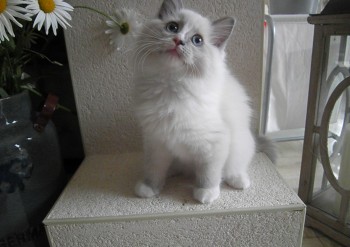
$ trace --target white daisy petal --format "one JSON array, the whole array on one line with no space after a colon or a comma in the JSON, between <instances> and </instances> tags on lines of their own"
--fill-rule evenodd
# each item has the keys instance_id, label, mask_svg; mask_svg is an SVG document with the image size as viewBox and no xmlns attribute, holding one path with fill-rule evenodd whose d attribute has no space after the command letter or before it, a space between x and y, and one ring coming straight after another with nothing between
<instances>
[{"instance_id":1,"label":"white daisy petal","mask_svg":"<svg viewBox=\"0 0 350 247\"><path fill-rule=\"evenodd\" d=\"M22 24L17 21L16 18L15 18L9 13L4 13L4 15L2 16L6 17L4 18L11 21L15 24L20 27L22 27ZM10 23L9 21L9 25L11 25Z\"/></svg>"},{"instance_id":2,"label":"white daisy petal","mask_svg":"<svg viewBox=\"0 0 350 247\"><path fill-rule=\"evenodd\" d=\"M111 20L107 20L106 23L109 27L116 27L117 26L115 22Z\"/></svg>"},{"instance_id":3,"label":"white daisy petal","mask_svg":"<svg viewBox=\"0 0 350 247\"><path fill-rule=\"evenodd\" d=\"M72 11L75 9L73 7L65 2L61 2L61 3L56 5L60 6L60 10L61 9L68 11Z\"/></svg>"},{"instance_id":4,"label":"white daisy petal","mask_svg":"<svg viewBox=\"0 0 350 247\"><path fill-rule=\"evenodd\" d=\"M74 8L69 4L61 0L45 0L49 1L48 4L49 8L42 6L38 0L27 0L31 3L25 8L30 11L37 13L35 17L34 26L38 23L38 29L40 30L43 24L45 27L45 31L47 35L51 27L55 36L57 34L57 30L58 26L65 28L68 26L71 26L68 21L72 20L71 15L66 11L73 11ZM52 5L49 4L52 3Z\"/></svg>"},{"instance_id":5,"label":"white daisy petal","mask_svg":"<svg viewBox=\"0 0 350 247\"><path fill-rule=\"evenodd\" d=\"M57 9L55 12L55 14L58 14L67 19L70 20L72 19L71 15L67 12L60 10L62 9Z\"/></svg>"},{"instance_id":6,"label":"white daisy petal","mask_svg":"<svg viewBox=\"0 0 350 247\"><path fill-rule=\"evenodd\" d=\"M72 26L64 19L66 18L64 18L60 15L58 14L60 13L56 13L56 15L57 19L61 21L66 25L70 27Z\"/></svg>"},{"instance_id":7,"label":"white daisy petal","mask_svg":"<svg viewBox=\"0 0 350 247\"><path fill-rule=\"evenodd\" d=\"M45 21L45 29L47 35L49 30L49 29L51 25L51 21L50 14L46 14Z\"/></svg>"},{"instance_id":8,"label":"white daisy petal","mask_svg":"<svg viewBox=\"0 0 350 247\"><path fill-rule=\"evenodd\" d=\"M61 21L61 20L58 16L56 19L58 24L65 29L67 28L65 23Z\"/></svg>"},{"instance_id":9,"label":"white daisy petal","mask_svg":"<svg viewBox=\"0 0 350 247\"><path fill-rule=\"evenodd\" d=\"M17 9L17 6L13 6L12 8L7 10L7 12L9 12L15 17L16 17L29 21L31 21L31 18L28 16L24 14L21 14L19 11L26 13L28 13L28 11L26 11L26 9L19 7Z\"/></svg>"},{"instance_id":10,"label":"white daisy petal","mask_svg":"<svg viewBox=\"0 0 350 247\"><path fill-rule=\"evenodd\" d=\"M2 2L2 8L0 14L0 41L9 40L9 38L7 34L9 34L14 37L15 35L12 28L12 23L20 27L22 27L22 25L18 22L16 18L22 19L30 21L31 20L27 14L28 14L28 10L27 10L19 5L21 5L25 3L25 1L15 0L9 0Z\"/></svg>"},{"instance_id":11,"label":"white daisy petal","mask_svg":"<svg viewBox=\"0 0 350 247\"><path fill-rule=\"evenodd\" d=\"M35 27L37 25L38 30L40 31L45 20L45 14L43 12L39 12L36 17L34 22L33 27Z\"/></svg>"},{"instance_id":12,"label":"white daisy petal","mask_svg":"<svg viewBox=\"0 0 350 247\"><path fill-rule=\"evenodd\" d=\"M141 17L141 16L131 10L125 9L120 10L116 10L112 18L116 21L110 20L106 20L106 24L108 28L105 32L109 37L111 45L114 45L117 50L122 50L124 45L128 45L133 42L134 42L134 38L140 26L139 22ZM129 28L125 34L121 32L119 24L123 23L127 23Z\"/></svg>"},{"instance_id":13,"label":"white daisy petal","mask_svg":"<svg viewBox=\"0 0 350 247\"><path fill-rule=\"evenodd\" d=\"M14 17L16 16L12 14L12 11L8 10L10 11L8 11L5 13L3 14L15 24L20 27L22 27L22 24L17 21Z\"/></svg>"},{"instance_id":14,"label":"white daisy petal","mask_svg":"<svg viewBox=\"0 0 350 247\"><path fill-rule=\"evenodd\" d=\"M115 18L116 16L117 20L120 20L125 19L125 15L121 14L124 12L125 12L125 11L117 9L115 11Z\"/></svg>"},{"instance_id":15,"label":"white daisy petal","mask_svg":"<svg viewBox=\"0 0 350 247\"><path fill-rule=\"evenodd\" d=\"M54 34L56 37L57 33L56 31L58 28L57 18L52 17L51 19L52 23L52 27L54 31Z\"/></svg>"},{"instance_id":16,"label":"white daisy petal","mask_svg":"<svg viewBox=\"0 0 350 247\"><path fill-rule=\"evenodd\" d=\"M20 13L15 11L16 10L11 9L7 9L7 10L3 12L3 14L7 13L11 15L13 17L15 17L23 19L25 18L28 19L28 17ZM31 20L30 17L29 20Z\"/></svg>"},{"instance_id":17,"label":"white daisy petal","mask_svg":"<svg viewBox=\"0 0 350 247\"><path fill-rule=\"evenodd\" d=\"M10 35L14 37L14 35L11 23L10 22L6 17L5 19L5 15L0 15L0 20L3 24L6 30L7 30Z\"/></svg>"},{"instance_id":18,"label":"white daisy petal","mask_svg":"<svg viewBox=\"0 0 350 247\"><path fill-rule=\"evenodd\" d=\"M7 40L8 39L5 29L5 28L1 21L0 22L0 41L4 41L7 36Z\"/></svg>"},{"instance_id":19,"label":"white daisy petal","mask_svg":"<svg viewBox=\"0 0 350 247\"><path fill-rule=\"evenodd\" d=\"M9 39L6 33L4 25L3 26L2 22L0 22L0 41L9 40Z\"/></svg>"}]
</instances>

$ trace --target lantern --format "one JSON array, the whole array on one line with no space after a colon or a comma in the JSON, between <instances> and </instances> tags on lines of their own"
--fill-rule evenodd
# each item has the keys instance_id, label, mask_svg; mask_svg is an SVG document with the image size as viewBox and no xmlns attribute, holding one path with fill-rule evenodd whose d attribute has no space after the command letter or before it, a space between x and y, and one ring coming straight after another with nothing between
<instances>
[{"instance_id":1,"label":"lantern","mask_svg":"<svg viewBox=\"0 0 350 247\"><path fill-rule=\"evenodd\" d=\"M308 22L314 25L314 36L312 58L310 77L307 112L301 171L299 185L299 195L307 206L306 225L310 226L319 230L335 240L350 247L350 210L349 206L350 192L350 72L350 1L336 0L329 2L321 14L309 16Z\"/></svg>"}]
</instances>

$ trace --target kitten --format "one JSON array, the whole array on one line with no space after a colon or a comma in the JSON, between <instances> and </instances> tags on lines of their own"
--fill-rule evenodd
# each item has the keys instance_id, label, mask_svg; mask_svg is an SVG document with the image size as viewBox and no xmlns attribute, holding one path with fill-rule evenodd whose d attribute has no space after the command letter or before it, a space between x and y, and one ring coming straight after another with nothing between
<instances>
[{"instance_id":1,"label":"kitten","mask_svg":"<svg viewBox=\"0 0 350 247\"><path fill-rule=\"evenodd\" d=\"M136 185L135 192L139 197L151 197L159 194L171 166L177 165L193 172L195 176L194 198L203 203L211 203L220 196L220 184L222 180L232 187L238 189L244 189L250 187L250 180L247 171L249 165L255 152L255 141L250 129L251 109L248 96L241 85L228 70L225 60L225 46L234 26L234 19L228 17L212 22L195 12L184 8L180 0L164 0L157 19L152 20L145 24L136 43L134 64L135 68L135 92L136 116L141 126L144 140L144 178Z\"/></svg>"}]
</instances>

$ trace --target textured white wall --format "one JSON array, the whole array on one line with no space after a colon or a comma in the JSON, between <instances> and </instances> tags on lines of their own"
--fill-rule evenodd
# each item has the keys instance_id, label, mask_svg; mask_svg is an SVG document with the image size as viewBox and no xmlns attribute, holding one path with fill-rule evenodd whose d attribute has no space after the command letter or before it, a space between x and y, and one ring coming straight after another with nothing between
<instances>
[{"instance_id":1,"label":"textured white wall","mask_svg":"<svg viewBox=\"0 0 350 247\"><path fill-rule=\"evenodd\" d=\"M72 27L65 32L69 60L84 146L86 155L132 152L141 150L141 135L132 113L131 82L131 73L127 65L127 55L114 50L108 43L108 37L104 34L105 28L104 19L92 12L82 9L74 9ZM233 16L236 20L236 24L233 37L228 45L228 59L233 72L242 82L246 87L252 99L252 105L255 111L253 123L253 128L257 130L259 113L262 76L262 56L263 0L218 0L214 1L206 0L184 0L185 6L195 10L213 19L225 16ZM111 14L116 8L132 8L147 16L155 16L163 0L107 0L103 1L83 0L69 0L72 5L81 5L90 6Z\"/></svg>"}]
</instances>

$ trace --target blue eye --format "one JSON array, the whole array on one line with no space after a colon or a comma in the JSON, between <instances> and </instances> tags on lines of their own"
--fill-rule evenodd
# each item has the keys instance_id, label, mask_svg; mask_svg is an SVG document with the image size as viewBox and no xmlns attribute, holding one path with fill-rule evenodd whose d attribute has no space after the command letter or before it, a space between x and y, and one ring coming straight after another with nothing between
<instances>
[{"instance_id":1,"label":"blue eye","mask_svg":"<svg viewBox=\"0 0 350 247\"><path fill-rule=\"evenodd\" d=\"M166 29L170 32L174 33L178 33L179 29L179 24L175 22L170 22L166 25Z\"/></svg>"},{"instance_id":2,"label":"blue eye","mask_svg":"<svg viewBox=\"0 0 350 247\"><path fill-rule=\"evenodd\" d=\"M196 34L192 37L191 41L192 39L192 43L196 46L202 46L203 44L203 39L201 35L197 34Z\"/></svg>"}]
</instances>

